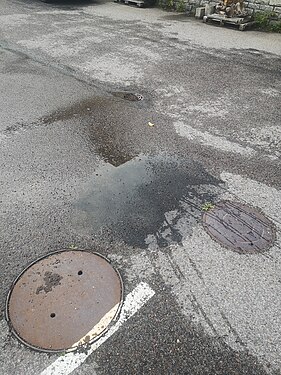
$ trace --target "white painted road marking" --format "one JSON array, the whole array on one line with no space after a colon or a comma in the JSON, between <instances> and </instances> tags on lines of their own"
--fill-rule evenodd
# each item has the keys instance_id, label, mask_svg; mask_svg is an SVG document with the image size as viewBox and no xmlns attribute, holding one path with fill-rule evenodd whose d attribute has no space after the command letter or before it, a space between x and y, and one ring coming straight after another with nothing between
<instances>
[{"instance_id":1,"label":"white painted road marking","mask_svg":"<svg viewBox=\"0 0 281 375\"><path fill-rule=\"evenodd\" d=\"M66 375L70 374L85 361L88 356L92 354L95 350L109 338L130 318L143 306L147 303L149 299L153 297L155 293L149 286L146 282L142 282L130 293L129 293L125 300L121 310L120 316L118 320L115 325L111 327L105 335L100 338L97 342L93 343L87 353L78 353L72 352L60 357L52 364L43 371L40 375Z\"/></svg>"},{"instance_id":2,"label":"white painted road marking","mask_svg":"<svg viewBox=\"0 0 281 375\"><path fill-rule=\"evenodd\" d=\"M103 316L97 324L87 333L79 341L72 345L72 348L76 348L80 345L81 345L85 344L88 340L88 342L92 341L95 337L99 336L104 330L105 332L105 327L108 327L110 323L117 319L114 319L115 315L116 315L121 303L119 302Z\"/></svg>"},{"instance_id":3,"label":"white painted road marking","mask_svg":"<svg viewBox=\"0 0 281 375\"><path fill-rule=\"evenodd\" d=\"M179 121L174 124L176 131L179 135L188 139L194 142L197 142L206 146L210 146L220 151L237 153L243 156L248 157L254 156L257 153L254 149L248 146L245 147L236 142L230 141L225 138L226 137L214 135L206 131L201 131L195 128L191 127L191 126L180 121Z\"/></svg>"}]
</instances>

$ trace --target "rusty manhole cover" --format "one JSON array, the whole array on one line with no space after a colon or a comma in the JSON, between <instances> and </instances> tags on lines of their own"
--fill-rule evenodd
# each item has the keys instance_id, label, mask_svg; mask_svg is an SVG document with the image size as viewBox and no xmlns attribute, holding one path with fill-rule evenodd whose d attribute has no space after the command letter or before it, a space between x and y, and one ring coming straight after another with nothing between
<instances>
[{"instance_id":1,"label":"rusty manhole cover","mask_svg":"<svg viewBox=\"0 0 281 375\"><path fill-rule=\"evenodd\" d=\"M217 204L208 211L203 214L203 225L204 227L211 237L222 245L244 254L249 253L255 253L264 251L270 248L275 241L276 231L273 223L269 220L257 209L239 203L227 201L224 201Z\"/></svg>"},{"instance_id":2,"label":"rusty manhole cover","mask_svg":"<svg viewBox=\"0 0 281 375\"><path fill-rule=\"evenodd\" d=\"M6 316L13 332L22 342L35 349L44 351L53 352L68 350L73 350L80 346L88 344L97 339L117 316L121 307L123 295L122 281L119 274L104 257L96 253L77 250L65 250L60 252L52 253L31 264L15 281L8 296L6 310Z\"/></svg>"}]
</instances>

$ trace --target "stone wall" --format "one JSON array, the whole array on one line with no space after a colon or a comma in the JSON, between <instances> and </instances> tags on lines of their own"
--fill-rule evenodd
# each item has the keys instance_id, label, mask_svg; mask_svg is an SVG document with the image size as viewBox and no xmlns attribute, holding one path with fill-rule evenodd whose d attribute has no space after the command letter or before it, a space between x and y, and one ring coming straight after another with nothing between
<instances>
[{"instance_id":1,"label":"stone wall","mask_svg":"<svg viewBox=\"0 0 281 375\"><path fill-rule=\"evenodd\" d=\"M244 2L246 10L247 8L250 13L258 11L267 12L267 11L276 13L278 16L278 18L281 18L281 0L250 0Z\"/></svg>"},{"instance_id":2,"label":"stone wall","mask_svg":"<svg viewBox=\"0 0 281 375\"><path fill-rule=\"evenodd\" d=\"M256 12L275 12L279 19L281 19L281 0L244 0L244 5L250 15ZM186 13L189 15L194 15L196 7L202 7L207 4L211 4L215 5L217 3L212 0L173 0L175 1L169 0L162 0L162 4L165 6L166 3L170 8L172 3L174 8L174 9L181 10L185 9Z\"/></svg>"}]
</instances>

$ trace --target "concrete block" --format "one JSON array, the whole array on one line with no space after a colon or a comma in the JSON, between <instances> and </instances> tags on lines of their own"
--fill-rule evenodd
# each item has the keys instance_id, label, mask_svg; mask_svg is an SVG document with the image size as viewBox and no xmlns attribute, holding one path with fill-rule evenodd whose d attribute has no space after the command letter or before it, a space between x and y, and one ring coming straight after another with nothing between
<instances>
[{"instance_id":1,"label":"concrete block","mask_svg":"<svg viewBox=\"0 0 281 375\"><path fill-rule=\"evenodd\" d=\"M281 15L281 7L276 7L275 5L274 10L274 12L279 15Z\"/></svg>"},{"instance_id":2,"label":"concrete block","mask_svg":"<svg viewBox=\"0 0 281 375\"><path fill-rule=\"evenodd\" d=\"M197 8L196 9L195 14L195 18L202 19L203 19L203 18L205 14L205 7L199 7Z\"/></svg>"},{"instance_id":3,"label":"concrete block","mask_svg":"<svg viewBox=\"0 0 281 375\"><path fill-rule=\"evenodd\" d=\"M269 5L276 6L281 6L281 0L269 0Z\"/></svg>"},{"instance_id":4,"label":"concrete block","mask_svg":"<svg viewBox=\"0 0 281 375\"><path fill-rule=\"evenodd\" d=\"M263 7L263 9L262 10L266 12L273 12L274 7L273 6L261 6L261 9Z\"/></svg>"},{"instance_id":5,"label":"concrete block","mask_svg":"<svg viewBox=\"0 0 281 375\"><path fill-rule=\"evenodd\" d=\"M214 13L215 7L214 5L208 4L205 6L205 15L209 15Z\"/></svg>"},{"instance_id":6,"label":"concrete block","mask_svg":"<svg viewBox=\"0 0 281 375\"><path fill-rule=\"evenodd\" d=\"M251 16L254 12L254 9L246 8L247 14Z\"/></svg>"},{"instance_id":7,"label":"concrete block","mask_svg":"<svg viewBox=\"0 0 281 375\"><path fill-rule=\"evenodd\" d=\"M255 0L254 3L257 4L268 5L269 4L269 0Z\"/></svg>"}]
</instances>

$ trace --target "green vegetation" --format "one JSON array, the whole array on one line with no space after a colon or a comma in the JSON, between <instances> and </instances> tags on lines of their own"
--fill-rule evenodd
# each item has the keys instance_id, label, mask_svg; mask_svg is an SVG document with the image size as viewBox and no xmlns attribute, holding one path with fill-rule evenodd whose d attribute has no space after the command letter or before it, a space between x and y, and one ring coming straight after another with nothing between
<instances>
[{"instance_id":1,"label":"green vegetation","mask_svg":"<svg viewBox=\"0 0 281 375\"><path fill-rule=\"evenodd\" d=\"M202 206L202 210L204 211L208 211L213 208L215 207L213 203L209 202L207 202Z\"/></svg>"},{"instance_id":2,"label":"green vegetation","mask_svg":"<svg viewBox=\"0 0 281 375\"><path fill-rule=\"evenodd\" d=\"M166 10L170 10L168 11L174 10L174 0L158 0L158 6L163 9Z\"/></svg>"},{"instance_id":3,"label":"green vegetation","mask_svg":"<svg viewBox=\"0 0 281 375\"><path fill-rule=\"evenodd\" d=\"M174 9L174 0L166 0L166 9Z\"/></svg>"},{"instance_id":4,"label":"green vegetation","mask_svg":"<svg viewBox=\"0 0 281 375\"><path fill-rule=\"evenodd\" d=\"M78 248L76 245L72 244L68 247L73 250L79 249Z\"/></svg>"},{"instance_id":5,"label":"green vegetation","mask_svg":"<svg viewBox=\"0 0 281 375\"><path fill-rule=\"evenodd\" d=\"M158 0L158 6L163 9L169 11L174 11L182 13L186 11L186 4L185 0L177 0L179 1L173 0Z\"/></svg>"},{"instance_id":6,"label":"green vegetation","mask_svg":"<svg viewBox=\"0 0 281 375\"><path fill-rule=\"evenodd\" d=\"M273 32L281 33L281 20L278 20L276 13L272 12L258 12L254 15L255 25L257 29L266 31Z\"/></svg>"},{"instance_id":7,"label":"green vegetation","mask_svg":"<svg viewBox=\"0 0 281 375\"><path fill-rule=\"evenodd\" d=\"M186 8L186 5L184 0L179 0L177 4L176 5L176 11L179 12L185 12Z\"/></svg>"}]
</instances>

